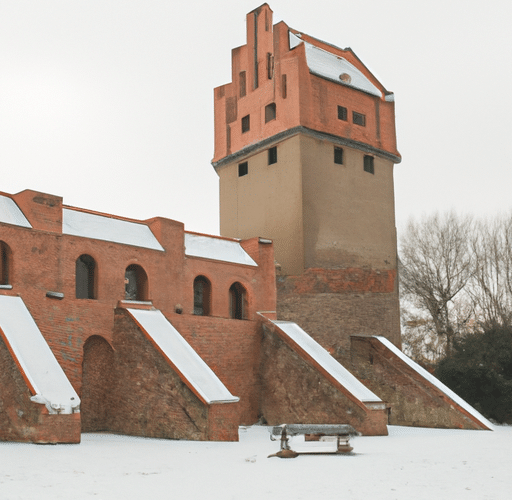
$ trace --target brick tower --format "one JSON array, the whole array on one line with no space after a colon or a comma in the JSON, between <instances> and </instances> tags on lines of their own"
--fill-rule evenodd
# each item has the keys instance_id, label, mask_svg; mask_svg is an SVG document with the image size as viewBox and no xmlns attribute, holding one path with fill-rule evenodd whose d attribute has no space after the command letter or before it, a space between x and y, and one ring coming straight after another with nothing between
<instances>
[{"instance_id":1,"label":"brick tower","mask_svg":"<svg viewBox=\"0 0 512 500\"><path fill-rule=\"evenodd\" d=\"M396 144L393 94L385 89L350 48L341 49L288 27L283 21L273 26L270 6L264 4L247 15L247 44L232 50L232 82L215 89L215 152L212 163L220 179L220 228L222 236L246 238L256 235L274 240L278 290L278 318L297 322L338 359L347 361L351 335L383 335L399 346L400 338L393 177L393 165L401 161Z\"/></svg>"}]
</instances>

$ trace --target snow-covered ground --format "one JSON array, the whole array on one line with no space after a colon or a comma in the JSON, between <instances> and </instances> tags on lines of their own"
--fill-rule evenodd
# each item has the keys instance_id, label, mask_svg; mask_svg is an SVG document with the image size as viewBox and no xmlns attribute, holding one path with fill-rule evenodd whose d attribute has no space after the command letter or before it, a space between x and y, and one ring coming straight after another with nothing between
<instances>
[{"instance_id":1,"label":"snow-covered ground","mask_svg":"<svg viewBox=\"0 0 512 500\"><path fill-rule=\"evenodd\" d=\"M278 498L282 500L312 499L430 499L506 499L512 496L512 427L496 426L495 432L428 429L390 426L388 437L356 437L351 440L355 454L350 456L327 455L303 456L293 459L266 458L279 449L279 443L270 441L267 427L240 428L240 443L196 442L147 439L107 434L84 434L80 445L45 446L28 444L0 443L0 496L1 500L22 499L79 499L91 497L101 499L255 499Z\"/></svg>"}]
</instances>

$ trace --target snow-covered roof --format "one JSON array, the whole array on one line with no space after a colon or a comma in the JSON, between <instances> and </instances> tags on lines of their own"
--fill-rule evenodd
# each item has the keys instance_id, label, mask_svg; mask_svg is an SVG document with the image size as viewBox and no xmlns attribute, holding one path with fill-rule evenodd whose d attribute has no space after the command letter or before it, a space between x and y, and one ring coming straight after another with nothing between
<instances>
[{"instance_id":1,"label":"snow-covered roof","mask_svg":"<svg viewBox=\"0 0 512 500\"><path fill-rule=\"evenodd\" d=\"M192 390L204 401L208 404L238 402L239 398L232 395L212 370L187 342L159 310L126 309L142 328L148 336L175 368Z\"/></svg>"},{"instance_id":2,"label":"snow-covered roof","mask_svg":"<svg viewBox=\"0 0 512 500\"><path fill-rule=\"evenodd\" d=\"M397 356L420 375L460 406L476 419L478 420L490 429L493 429L493 424L489 421L470 405L435 377L407 356L386 338L381 336L377 336L373 337L376 338Z\"/></svg>"},{"instance_id":3,"label":"snow-covered roof","mask_svg":"<svg viewBox=\"0 0 512 500\"><path fill-rule=\"evenodd\" d=\"M12 199L4 195L0 195L0 222L14 225L28 228L32 227L28 221L25 216L17 205Z\"/></svg>"},{"instance_id":4,"label":"snow-covered roof","mask_svg":"<svg viewBox=\"0 0 512 500\"><path fill-rule=\"evenodd\" d=\"M198 257L252 266L257 266L256 262L247 254L238 241L225 239L190 233L185 233L185 255L193 257Z\"/></svg>"},{"instance_id":5,"label":"snow-covered roof","mask_svg":"<svg viewBox=\"0 0 512 500\"><path fill-rule=\"evenodd\" d=\"M63 223L62 230L63 234L107 241L156 250L164 251L164 249L146 224L126 221L101 215L93 214L67 208L63 208Z\"/></svg>"},{"instance_id":6,"label":"snow-covered roof","mask_svg":"<svg viewBox=\"0 0 512 500\"><path fill-rule=\"evenodd\" d=\"M360 401L371 403L382 403L381 399L366 387L351 373L344 367L325 349L319 344L295 323L287 321L272 321L272 323L285 333L288 337L310 356L317 363L334 379Z\"/></svg>"},{"instance_id":7,"label":"snow-covered roof","mask_svg":"<svg viewBox=\"0 0 512 500\"><path fill-rule=\"evenodd\" d=\"M290 31L289 33L290 47L291 49L304 42L307 62L310 72L317 75L334 81L338 83L353 87L376 96L382 97L382 92L358 69L352 64L342 57L315 46L310 43L305 41ZM341 75L346 75L341 79Z\"/></svg>"},{"instance_id":8,"label":"snow-covered roof","mask_svg":"<svg viewBox=\"0 0 512 500\"><path fill-rule=\"evenodd\" d=\"M80 400L48 345L24 303L20 297L0 296L0 332L22 371L22 375L29 383L29 388L35 392L31 400L37 403L45 404L51 413L72 413L74 408L80 407Z\"/></svg>"}]
</instances>

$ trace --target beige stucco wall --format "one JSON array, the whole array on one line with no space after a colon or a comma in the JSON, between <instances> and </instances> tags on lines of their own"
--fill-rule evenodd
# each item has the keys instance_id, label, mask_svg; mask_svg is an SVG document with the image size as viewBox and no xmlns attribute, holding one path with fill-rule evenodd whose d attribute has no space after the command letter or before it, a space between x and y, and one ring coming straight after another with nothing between
<instances>
[{"instance_id":1,"label":"beige stucco wall","mask_svg":"<svg viewBox=\"0 0 512 500\"><path fill-rule=\"evenodd\" d=\"M300 148L303 179L303 207L305 254L305 267L339 268L350 267L371 267L375 269L394 269L396 265L396 236L394 206L393 173L393 162L374 156L374 175L363 170L364 152L343 146L343 165L334 163L334 147L333 143L306 136L300 136Z\"/></svg>"},{"instance_id":2,"label":"beige stucco wall","mask_svg":"<svg viewBox=\"0 0 512 500\"><path fill-rule=\"evenodd\" d=\"M217 169L220 180L220 235L245 239L257 236L274 239L275 260L282 265L283 273L293 275L302 273L304 259L302 213L302 182L300 156L300 139L297 135L277 144L278 162L268 166L268 148ZM238 177L238 164L248 160L248 174L242 177Z\"/></svg>"}]
</instances>

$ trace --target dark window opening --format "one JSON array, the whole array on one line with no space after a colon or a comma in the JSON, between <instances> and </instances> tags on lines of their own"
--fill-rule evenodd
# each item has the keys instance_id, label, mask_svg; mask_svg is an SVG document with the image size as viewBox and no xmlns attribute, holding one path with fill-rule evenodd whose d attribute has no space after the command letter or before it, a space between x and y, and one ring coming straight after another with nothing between
<instances>
[{"instance_id":1,"label":"dark window opening","mask_svg":"<svg viewBox=\"0 0 512 500\"><path fill-rule=\"evenodd\" d=\"M364 114L358 113L354 111L353 112L353 123L362 126L366 126L366 118Z\"/></svg>"},{"instance_id":2,"label":"dark window opening","mask_svg":"<svg viewBox=\"0 0 512 500\"><path fill-rule=\"evenodd\" d=\"M334 150L334 163L337 164L343 164L343 149L338 147L335 147Z\"/></svg>"},{"instance_id":3,"label":"dark window opening","mask_svg":"<svg viewBox=\"0 0 512 500\"><path fill-rule=\"evenodd\" d=\"M267 75L268 79L272 79L273 78L274 68L274 58L272 54L271 53L267 53Z\"/></svg>"},{"instance_id":4,"label":"dark window opening","mask_svg":"<svg viewBox=\"0 0 512 500\"><path fill-rule=\"evenodd\" d=\"M369 173L374 174L374 157L366 155L364 157L364 171Z\"/></svg>"},{"instance_id":5,"label":"dark window opening","mask_svg":"<svg viewBox=\"0 0 512 500\"><path fill-rule=\"evenodd\" d=\"M11 253L10 249L8 245L2 241L0 241L0 285L9 285L10 275L10 260Z\"/></svg>"},{"instance_id":6,"label":"dark window opening","mask_svg":"<svg viewBox=\"0 0 512 500\"><path fill-rule=\"evenodd\" d=\"M147 300L148 294L148 282L146 273L141 266L133 264L127 267L125 273L125 300L132 300L143 301Z\"/></svg>"},{"instance_id":7,"label":"dark window opening","mask_svg":"<svg viewBox=\"0 0 512 500\"><path fill-rule=\"evenodd\" d=\"M284 74L282 76L282 97L284 100L287 96L287 76L288 75Z\"/></svg>"},{"instance_id":8,"label":"dark window opening","mask_svg":"<svg viewBox=\"0 0 512 500\"><path fill-rule=\"evenodd\" d=\"M277 163L277 146L274 146L268 150L268 165L274 164Z\"/></svg>"},{"instance_id":9,"label":"dark window opening","mask_svg":"<svg viewBox=\"0 0 512 500\"><path fill-rule=\"evenodd\" d=\"M246 290L240 283L236 282L231 286L229 290L230 302L230 317L233 319L246 319L247 306L246 301Z\"/></svg>"},{"instance_id":10,"label":"dark window opening","mask_svg":"<svg viewBox=\"0 0 512 500\"><path fill-rule=\"evenodd\" d=\"M242 97L246 96L246 72L242 70L239 74L239 95L242 99Z\"/></svg>"},{"instance_id":11,"label":"dark window opening","mask_svg":"<svg viewBox=\"0 0 512 500\"><path fill-rule=\"evenodd\" d=\"M76 261L76 299L95 299L95 282L96 264L94 259L89 255L83 254Z\"/></svg>"},{"instance_id":12,"label":"dark window opening","mask_svg":"<svg viewBox=\"0 0 512 500\"><path fill-rule=\"evenodd\" d=\"M265 123L267 123L272 120L276 119L276 105L275 103L271 103L265 107Z\"/></svg>"},{"instance_id":13,"label":"dark window opening","mask_svg":"<svg viewBox=\"0 0 512 500\"><path fill-rule=\"evenodd\" d=\"M206 316L210 315L211 291L211 286L210 282L205 276L199 276L195 278L193 287L194 295L194 315Z\"/></svg>"},{"instance_id":14,"label":"dark window opening","mask_svg":"<svg viewBox=\"0 0 512 500\"><path fill-rule=\"evenodd\" d=\"M244 133L250 130L250 115L247 115L242 118L241 123L242 133Z\"/></svg>"},{"instance_id":15,"label":"dark window opening","mask_svg":"<svg viewBox=\"0 0 512 500\"><path fill-rule=\"evenodd\" d=\"M244 176L248 174L248 162L243 162L238 165L238 176L240 177Z\"/></svg>"},{"instance_id":16,"label":"dark window opening","mask_svg":"<svg viewBox=\"0 0 512 500\"><path fill-rule=\"evenodd\" d=\"M347 108L342 106L338 106L338 119L340 120L347 121Z\"/></svg>"}]
</instances>

